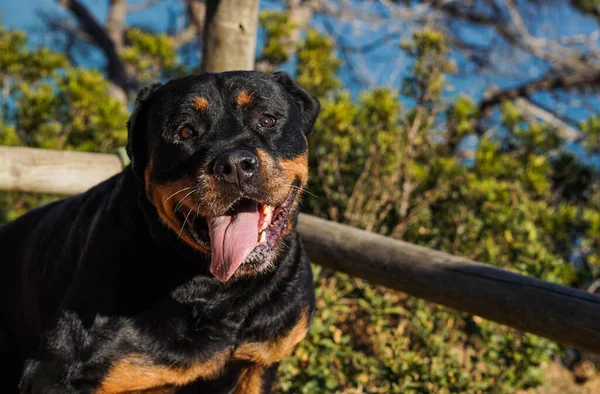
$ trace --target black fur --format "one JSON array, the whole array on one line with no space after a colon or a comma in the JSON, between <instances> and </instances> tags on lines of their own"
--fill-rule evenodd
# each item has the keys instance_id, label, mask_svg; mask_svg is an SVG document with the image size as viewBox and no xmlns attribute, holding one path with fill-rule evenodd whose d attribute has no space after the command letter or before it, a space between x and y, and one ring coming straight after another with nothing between
<instances>
[{"instance_id":1,"label":"black fur","mask_svg":"<svg viewBox=\"0 0 600 394\"><path fill-rule=\"evenodd\" d=\"M303 91L286 74L265 75L254 71L190 76L148 88L141 92L130 120L128 149L133 164L117 175L82 194L39 208L0 228L0 289L2 316L0 322L0 353L6 365L3 372L5 392L17 392L20 379L22 393L91 393L96 391L112 364L129 354L141 354L157 365L184 368L248 341L269 341L280 336L296 324L303 310L313 315L314 295L310 265L295 230L280 240L281 252L277 253L273 269L221 283L208 272L210 256L194 249L163 223L146 194L144 170L151 160L154 167L153 179L159 182L197 175L199 170L225 150L241 146L249 150L264 149L277 160L292 158L307 151L306 142L300 131L308 133L319 111L318 102ZM177 392L230 393L248 362L230 360L218 378L209 381L199 380L181 388ZM265 112L278 115L278 127L266 132L253 128L256 117ZM247 109L238 109L232 101L237 90L252 89L256 95L255 102ZM184 143L173 143L173 136L185 123L201 131L200 136ZM209 103L207 111L192 111L187 104L190 96L203 95ZM277 367L276 363L264 371L263 392L269 392ZM289 218L295 224L297 213L294 209ZM259 198L261 190L249 190Z\"/></svg>"}]
</instances>

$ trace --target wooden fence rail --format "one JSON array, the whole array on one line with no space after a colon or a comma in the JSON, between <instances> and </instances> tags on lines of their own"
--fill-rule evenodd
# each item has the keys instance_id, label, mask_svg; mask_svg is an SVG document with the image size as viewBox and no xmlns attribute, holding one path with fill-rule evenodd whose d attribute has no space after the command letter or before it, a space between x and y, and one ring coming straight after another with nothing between
<instances>
[{"instance_id":1,"label":"wooden fence rail","mask_svg":"<svg viewBox=\"0 0 600 394\"><path fill-rule=\"evenodd\" d=\"M428 300L545 337L566 345L600 354L600 296L575 289L524 276L438 251L395 240L340 224L302 214L299 221L299 229L309 256L314 263L361 278ZM121 161L117 155L52 151L35 149L0 147L0 190L25 191L68 195L81 192L121 170Z\"/></svg>"}]
</instances>

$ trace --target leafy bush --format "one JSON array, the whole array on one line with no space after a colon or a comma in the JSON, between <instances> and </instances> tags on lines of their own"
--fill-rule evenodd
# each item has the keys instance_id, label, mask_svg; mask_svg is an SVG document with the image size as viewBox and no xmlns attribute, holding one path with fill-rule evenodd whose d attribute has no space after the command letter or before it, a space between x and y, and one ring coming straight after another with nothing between
<instances>
[{"instance_id":1,"label":"leafy bush","mask_svg":"<svg viewBox=\"0 0 600 394\"><path fill-rule=\"evenodd\" d=\"M0 145L19 146L66 150L110 152L127 142L126 122L128 117L127 110L121 103L109 95L109 84L99 71L72 67L64 55L45 49L28 49L26 34L16 30L5 30L0 24L0 91L4 92L0 115ZM0 223L12 220L26 211L59 198L55 196L46 196L21 193L0 193Z\"/></svg>"},{"instance_id":2,"label":"leafy bush","mask_svg":"<svg viewBox=\"0 0 600 394\"><path fill-rule=\"evenodd\" d=\"M446 308L430 304L418 299L372 285L344 274L326 272L319 267L314 267L318 301L316 315L308 338L299 345L292 356L282 363L278 381L278 392L306 393L448 393L513 392L517 389L534 386L540 383L543 376L538 368L558 348L549 341L513 330Z\"/></svg>"},{"instance_id":3,"label":"leafy bush","mask_svg":"<svg viewBox=\"0 0 600 394\"><path fill-rule=\"evenodd\" d=\"M597 204L590 199L576 200L565 194L559 178L561 160L550 153L561 143L554 129L545 124L525 122L511 104L503 105L500 134L481 137L467 158L459 143L472 133L476 104L466 95L449 101L443 97L449 86L443 74L454 71L441 36L434 32L422 32L401 45L415 59L412 74L407 77L401 93L383 88L363 93L357 101L346 91L326 91L305 81L309 88L322 99L322 112L311 140L311 181L304 209L320 216L529 275L564 284L573 284L597 275ZM551 341L351 278L315 267L318 308L310 335L282 365L277 390L282 393L509 393L541 384L543 377L540 367L560 351ZM595 267L595 274L576 269L567 261L575 247L574 234L589 246L587 267ZM320 56L309 55L299 52L299 72ZM571 155L571 174L576 161Z\"/></svg>"}]
</instances>

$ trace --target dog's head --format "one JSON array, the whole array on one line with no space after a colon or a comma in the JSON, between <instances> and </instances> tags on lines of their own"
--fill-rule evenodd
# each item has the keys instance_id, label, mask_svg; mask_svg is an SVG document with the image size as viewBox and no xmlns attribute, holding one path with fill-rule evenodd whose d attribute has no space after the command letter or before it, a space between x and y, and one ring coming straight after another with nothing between
<instances>
[{"instance_id":1,"label":"dog's head","mask_svg":"<svg viewBox=\"0 0 600 394\"><path fill-rule=\"evenodd\" d=\"M282 240L292 229L301 192L308 179L307 137L319 112L319 102L301 89L286 73L267 74L241 71L216 74L201 74L173 80L163 85L154 85L139 92L129 124L128 151L135 174L144 182L146 193L164 223L190 246L200 252L211 256L210 270L218 280L227 281L230 277L256 274L269 268L282 248Z\"/></svg>"}]
</instances>

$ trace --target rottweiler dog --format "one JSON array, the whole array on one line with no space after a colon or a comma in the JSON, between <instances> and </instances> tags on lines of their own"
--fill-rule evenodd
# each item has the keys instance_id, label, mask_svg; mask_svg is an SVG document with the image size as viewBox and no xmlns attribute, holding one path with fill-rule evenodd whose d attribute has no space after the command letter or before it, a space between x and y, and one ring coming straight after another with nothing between
<instances>
[{"instance_id":1,"label":"rottweiler dog","mask_svg":"<svg viewBox=\"0 0 600 394\"><path fill-rule=\"evenodd\" d=\"M82 194L41 207L0 228L0 287L1 291L0 350L5 366L2 371L4 391L27 393L269 393L279 363L306 334L312 318L315 301L310 265L295 228L299 201L308 176L307 139L319 112L320 104L285 73L234 72L194 75L147 87L139 93L128 124L128 152L132 163L124 171Z\"/></svg>"}]
</instances>

